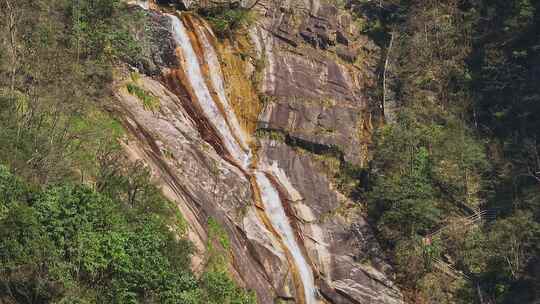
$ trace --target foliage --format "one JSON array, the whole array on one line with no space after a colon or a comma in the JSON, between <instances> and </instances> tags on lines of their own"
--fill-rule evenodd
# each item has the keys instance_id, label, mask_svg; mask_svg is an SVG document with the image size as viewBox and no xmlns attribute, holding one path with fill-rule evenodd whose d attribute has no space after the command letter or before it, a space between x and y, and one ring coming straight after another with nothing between
<instances>
[{"instance_id":1,"label":"foliage","mask_svg":"<svg viewBox=\"0 0 540 304\"><path fill-rule=\"evenodd\" d=\"M14 188L14 184L22 183L4 167L0 165L1 179L0 187L6 190L2 206L7 210L0 220L0 299L15 300L25 303L41 302L83 301L106 303L135 303L149 301L164 303L255 303L254 295L237 287L223 267L209 268L199 281L189 270L189 256L192 251L191 243L179 237L169 220L172 212L164 199L157 200L154 194L142 191L139 195L138 206L126 206L125 202L119 201L79 184L51 186L44 190L28 190L26 186ZM210 224L220 242L227 246L226 236L215 221ZM129 190L117 184L115 193Z\"/></svg>"},{"instance_id":2,"label":"foliage","mask_svg":"<svg viewBox=\"0 0 540 304\"><path fill-rule=\"evenodd\" d=\"M498 221L493 227L489 236L489 246L494 246L490 249L494 254L494 256L502 266L500 269L505 271L509 275L516 279L523 275L525 268L539 249L540 224L534 221L531 214L523 211L518 211L514 216Z\"/></svg>"},{"instance_id":3,"label":"foliage","mask_svg":"<svg viewBox=\"0 0 540 304\"><path fill-rule=\"evenodd\" d=\"M514 1L478 1L476 5L479 15L472 33L475 39L474 52L470 62L475 98L474 103L475 121L482 133L491 137L491 150L490 157L495 169L494 188L488 200L490 207L499 209L504 216L491 227L487 239L486 251L493 253L483 275L484 284L498 302L505 303L522 303L538 301L538 294L534 292L534 286L540 284L540 279L532 266L538 263L540 252L535 243L538 237L540 189L540 164L538 156L539 146L539 109L540 92L535 84L538 80L539 39L539 16L540 2L532 0L516 0Z\"/></svg>"},{"instance_id":4,"label":"foliage","mask_svg":"<svg viewBox=\"0 0 540 304\"><path fill-rule=\"evenodd\" d=\"M256 298L254 292L248 292L236 286L228 273L228 266L229 262L228 257L231 244L229 239L227 233L215 218L208 218L208 233L207 256L208 258L205 271L202 276L201 281L205 291L203 297L206 303L219 304L223 303L230 304L256 304Z\"/></svg>"},{"instance_id":5,"label":"foliage","mask_svg":"<svg viewBox=\"0 0 540 304\"><path fill-rule=\"evenodd\" d=\"M159 107L159 99L155 96L141 88L136 84L134 83L128 83L127 85L127 89L129 93L136 96L143 104L144 109L154 111Z\"/></svg>"},{"instance_id":6,"label":"foliage","mask_svg":"<svg viewBox=\"0 0 540 304\"><path fill-rule=\"evenodd\" d=\"M380 229L386 239L393 241L410 237L416 234L425 235L435 228L441 222L443 214L450 214L463 205L474 207L474 200L470 198L471 192L467 177L476 175L486 169L487 163L481 146L463 129L448 117L446 123L425 122L421 120L415 110L403 110L396 124L388 125L378 131L375 150L377 152L371 165L381 172L374 176L373 185L369 194L371 215L379 221Z\"/></svg>"},{"instance_id":7,"label":"foliage","mask_svg":"<svg viewBox=\"0 0 540 304\"><path fill-rule=\"evenodd\" d=\"M251 23L253 16L250 10L230 4L231 5L225 7L219 6L210 8L200 9L199 14L207 20L211 26L214 32L218 37L223 38L231 37L234 32Z\"/></svg>"},{"instance_id":8,"label":"foliage","mask_svg":"<svg viewBox=\"0 0 540 304\"><path fill-rule=\"evenodd\" d=\"M223 303L230 304L253 304L257 303L255 294L251 292L246 292L236 286L225 269L220 271L213 271L205 272L202 278L202 283L206 291L204 303L215 304L219 304Z\"/></svg>"},{"instance_id":9,"label":"foliage","mask_svg":"<svg viewBox=\"0 0 540 304\"><path fill-rule=\"evenodd\" d=\"M535 84L538 80L538 73L534 72L538 65L539 51L538 1L504 1L482 2L478 5L481 16L476 24L474 35L477 39L474 56L471 65L475 95L476 122L484 133L493 135L493 152L491 156L496 167L497 183L491 205L511 211L515 206L535 211L539 207L537 203L540 199L540 193L538 189L540 178L539 146L540 128L539 106L540 92Z\"/></svg>"},{"instance_id":10,"label":"foliage","mask_svg":"<svg viewBox=\"0 0 540 304\"><path fill-rule=\"evenodd\" d=\"M521 0L509 1L428 1L416 2L387 0L367 8L377 20L383 21L383 30L395 32L398 38L395 45L398 103L402 105L395 122L377 131L368 198L370 215L377 223L378 232L394 260L400 282L411 295L411 302L477 303L480 297L494 303L530 303L538 300L533 287L539 284L533 265L538 262L538 215L540 196L538 185L540 168L538 160L538 102L537 73L533 72L538 67L538 1ZM467 275L473 284L441 284L441 272L426 266L419 254L426 244L417 240L440 228L444 229L432 241L440 241L438 259L456 267L458 272ZM498 217L496 221L465 226L463 215L482 208ZM359 3L365 7L370 3Z\"/></svg>"},{"instance_id":11,"label":"foliage","mask_svg":"<svg viewBox=\"0 0 540 304\"><path fill-rule=\"evenodd\" d=\"M9 164L19 174L37 183L47 183L69 178L85 179L94 173L92 162L105 146L115 147L116 138L120 136L117 124L100 109L108 100L108 87L112 78L112 64L119 59L127 60L137 54L137 42L129 34L130 28L138 26L139 17L128 14L118 0L83 1L8 1L0 3L0 53L11 56L0 56L0 160ZM69 168L80 167L79 175Z\"/></svg>"},{"instance_id":12,"label":"foliage","mask_svg":"<svg viewBox=\"0 0 540 304\"><path fill-rule=\"evenodd\" d=\"M98 1L71 1L67 3L65 8L67 15L72 21L72 45L76 48L77 54L77 58L82 57L93 57L98 59L104 56L122 59L126 60L136 58L139 53L141 48L129 32L129 24L135 22L132 15L126 15L122 9L122 4L120 0L100 0Z\"/></svg>"},{"instance_id":13,"label":"foliage","mask_svg":"<svg viewBox=\"0 0 540 304\"><path fill-rule=\"evenodd\" d=\"M395 25L401 23L406 19L408 11L411 7L408 1L396 0L381 0L377 1L363 0L354 0L347 2L346 7L350 7L352 9L355 23L360 32L369 36L376 43L382 47L388 44L390 39L391 33L394 29Z\"/></svg>"},{"instance_id":14,"label":"foliage","mask_svg":"<svg viewBox=\"0 0 540 304\"><path fill-rule=\"evenodd\" d=\"M152 111L156 111L160 106L160 102L158 98L150 92L145 90L139 86L140 74L136 73L137 72L132 72L130 76L131 82L126 85L126 87L129 93L137 97L143 104L144 109Z\"/></svg>"},{"instance_id":15,"label":"foliage","mask_svg":"<svg viewBox=\"0 0 540 304\"><path fill-rule=\"evenodd\" d=\"M178 239L169 227L165 217L152 212L141 213L127 208L121 203L96 192L85 186L67 185L52 186L43 191L32 190L22 199L14 199L16 195L7 201L7 214L0 222L1 232L0 249L2 286L1 295L7 299L17 299L23 302L32 302L38 299L45 301L61 301L75 295L90 302L137 302L142 299L161 297L165 301L167 296L162 293L172 288L179 292L198 288L197 282L188 269L191 246L186 240ZM17 180L2 167L2 187L10 185ZM143 203L149 205L164 204L164 200L156 201L151 196L142 198ZM178 283L172 286L170 282Z\"/></svg>"},{"instance_id":16,"label":"foliage","mask_svg":"<svg viewBox=\"0 0 540 304\"><path fill-rule=\"evenodd\" d=\"M209 303L209 297L216 303L254 303L254 295L238 287L226 272L207 271L208 275L197 279L190 269L191 244L186 238L187 226L176 205L164 198L159 189L152 185L149 171L140 163L129 162L119 146L124 134L123 127L103 109L110 103L113 66L121 61L130 62L137 60L143 42L145 16L128 9L120 0L76 1L61 0L41 1L0 1L0 142L0 165L0 186L0 303ZM156 98L136 85L135 77L130 90L148 107L154 109ZM213 280L219 280L221 288L214 289Z\"/></svg>"},{"instance_id":17,"label":"foliage","mask_svg":"<svg viewBox=\"0 0 540 304\"><path fill-rule=\"evenodd\" d=\"M208 223L208 232L210 241L214 240L219 242L219 243L223 249L228 250L230 249L230 241L228 238L227 232L223 230L223 229L217 221L213 218L209 218Z\"/></svg>"}]
</instances>

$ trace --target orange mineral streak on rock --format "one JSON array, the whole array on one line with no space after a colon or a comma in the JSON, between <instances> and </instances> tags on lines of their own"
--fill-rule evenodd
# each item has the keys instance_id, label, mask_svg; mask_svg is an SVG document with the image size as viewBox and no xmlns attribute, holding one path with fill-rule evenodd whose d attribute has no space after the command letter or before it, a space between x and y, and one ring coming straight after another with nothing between
<instances>
[{"instance_id":1,"label":"orange mineral streak on rock","mask_svg":"<svg viewBox=\"0 0 540 304\"><path fill-rule=\"evenodd\" d=\"M234 128L233 122L229 121L229 116L221 99L218 92L219 88L216 88L211 80L212 72L220 74L217 77L221 77L221 70L220 66L214 67L217 71L212 71L210 66L212 63L208 61L208 57L213 55L217 56L217 54L206 54L216 49L216 39L211 33L205 25L205 22L189 14L182 14L181 19L188 31L192 45L199 59L200 66L207 86L211 94L215 104L216 104L230 129ZM243 150L247 152L249 149L236 132L232 132L233 137ZM241 132L246 132L243 130L238 130ZM209 46L205 44L210 44L210 48L207 47ZM219 61L215 63L219 65Z\"/></svg>"},{"instance_id":2,"label":"orange mineral streak on rock","mask_svg":"<svg viewBox=\"0 0 540 304\"><path fill-rule=\"evenodd\" d=\"M293 262L293 258L283 241L280 237L278 232L276 231L266 213L261 194L255 176L251 176L249 180L250 180L252 186L254 198L254 203L257 208L257 215L261 220L267 229L276 237L279 242L282 249L286 256L289 267L292 271L294 284L295 284L296 296L297 303L306 304L304 292L298 292L304 289L303 285L302 280L299 273L296 268L296 266Z\"/></svg>"},{"instance_id":3,"label":"orange mineral streak on rock","mask_svg":"<svg viewBox=\"0 0 540 304\"><path fill-rule=\"evenodd\" d=\"M177 95L182 102L184 107L192 119L197 122L196 125L198 130L201 134L201 137L208 143L221 155L228 161L233 164L245 173L241 165L237 163L234 158L226 148L221 137L212 123L208 120L198 102L191 102L197 99L196 95L187 78L186 71L182 68L186 64L181 51L177 48L176 55L180 64L178 69L172 70L164 75L165 82L168 88ZM192 41L197 41L197 39L193 37Z\"/></svg>"},{"instance_id":4,"label":"orange mineral streak on rock","mask_svg":"<svg viewBox=\"0 0 540 304\"><path fill-rule=\"evenodd\" d=\"M232 40L228 39L220 40L215 36L207 22L201 19L190 16L193 23L197 25L196 30L205 37L211 47L219 57L219 62L224 66L219 73L226 85L225 89L227 94L227 98L234 111L235 115L246 134L252 134L256 131L257 125L258 117L262 109L262 105L257 94L253 78L255 71L255 63L249 60L246 60L246 56L253 58L257 57L256 56L254 49L246 35L241 33L237 33ZM253 150L255 141L248 138L251 150Z\"/></svg>"},{"instance_id":5,"label":"orange mineral streak on rock","mask_svg":"<svg viewBox=\"0 0 540 304\"><path fill-rule=\"evenodd\" d=\"M293 213L289 204L283 204L289 199L285 189L280 190L279 184L271 171L266 172L258 169L257 161L250 157L251 151L246 145L247 140L243 138L235 115L228 107L228 101L224 93L224 87L217 88L216 85L223 86L219 64L215 58L209 57L216 55L204 52L213 52L214 42L210 31L203 22L188 14L178 17L181 23L175 20L180 42L176 52L180 67L167 74L165 78L170 89L181 97L190 97L181 99L187 112L195 122L204 140L211 145L223 158L242 171L250 181L254 195L253 199L257 210L257 214L268 230L275 236L286 255L289 268L292 272L296 292L295 296L298 303L310 304L315 303L312 269L314 264L307 260L308 254L298 233L299 229L295 222L290 220ZM244 151L245 155L240 154L233 141ZM246 157L251 160L251 164L241 163ZM210 102L216 106L218 110L212 110ZM200 71L192 65L196 63L199 67ZM190 67L193 74L187 74ZM189 54L190 58L185 58L184 54ZM211 77L219 77L219 81ZM211 101L207 99L210 93ZM228 149L237 149L232 152ZM193 83L197 88L192 87Z\"/></svg>"},{"instance_id":6,"label":"orange mineral streak on rock","mask_svg":"<svg viewBox=\"0 0 540 304\"><path fill-rule=\"evenodd\" d=\"M270 181L274 186L278 192L284 210L288 218L297 218L296 214L293 207L291 205L292 200L286 189L285 190L276 176L272 174L266 172L266 175ZM295 236L304 256L308 257L307 249L304 245L305 241L299 225L297 221L291 221L291 225L295 234ZM316 269L314 263L310 259L306 259L310 265L311 269ZM314 271L314 275L317 276L318 273Z\"/></svg>"},{"instance_id":7,"label":"orange mineral streak on rock","mask_svg":"<svg viewBox=\"0 0 540 304\"><path fill-rule=\"evenodd\" d=\"M167 74L164 75L165 82L168 88L177 95L182 102L183 106L191 117L196 122L197 129L200 133L202 138L208 143L224 158L232 163L236 163L234 159L227 149L224 146L222 139L216 131L213 125L211 124L203 113L198 103L196 103L190 101L196 99L192 88L187 83L185 73L181 68L176 70L172 70ZM181 63L181 54L176 53Z\"/></svg>"}]
</instances>

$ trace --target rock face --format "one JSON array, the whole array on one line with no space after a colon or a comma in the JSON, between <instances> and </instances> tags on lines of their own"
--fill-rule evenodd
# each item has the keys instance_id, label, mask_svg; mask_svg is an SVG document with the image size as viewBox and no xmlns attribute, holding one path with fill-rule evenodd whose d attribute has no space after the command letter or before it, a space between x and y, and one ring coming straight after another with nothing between
<instances>
[{"instance_id":1,"label":"rock face","mask_svg":"<svg viewBox=\"0 0 540 304\"><path fill-rule=\"evenodd\" d=\"M260 118L260 128L279 130L299 139L322 145L335 147L343 153L347 162L354 164L362 164L366 158L367 140L364 132L369 129L370 117L368 105L373 102L369 93L376 83L375 70L379 51L365 36L358 35L350 14L331 5L322 5L315 0L308 4L293 2L288 4L271 2L263 5L264 15L268 17L260 21L259 26L253 30L251 35L258 49L260 56L266 60L267 65L264 71L264 80L261 90L268 101ZM372 56L367 59L358 59L360 53Z\"/></svg>"},{"instance_id":2,"label":"rock face","mask_svg":"<svg viewBox=\"0 0 540 304\"><path fill-rule=\"evenodd\" d=\"M175 46L170 29L171 26L170 21L165 15L151 10L146 10L147 19L147 25L144 30L148 32L145 34L146 42L142 43L141 60L129 62L129 64L135 67L144 74L151 76L160 76L163 68L173 68L177 67L178 63L175 53ZM150 3L140 0L131 3L135 5L129 8L133 12L140 11L142 7L148 7Z\"/></svg>"},{"instance_id":3,"label":"rock face","mask_svg":"<svg viewBox=\"0 0 540 304\"><path fill-rule=\"evenodd\" d=\"M287 291L279 291L280 286L272 287L270 276L278 277L284 286L287 281L287 261L277 242L256 215L257 211L252 201L251 185L242 172L222 159L215 150L202 139L195 123L183 107L183 101L158 82L148 77L142 77L137 84L143 89L160 98L160 110L155 112L145 109L140 101L123 87L124 83L119 83L116 92L116 96L119 103L116 109L133 138L125 143L125 149L133 159L142 160L149 165L168 198L178 203L179 208L190 225L189 237L195 244L199 252L198 256L204 256L205 247L207 242L207 222L210 217L218 221L228 233L232 246L231 270L240 282L257 291L262 303L271 303L277 294L287 295ZM196 269L202 261L194 261Z\"/></svg>"},{"instance_id":4,"label":"rock face","mask_svg":"<svg viewBox=\"0 0 540 304\"><path fill-rule=\"evenodd\" d=\"M316 154L331 150L339 155L341 161L356 166L365 164L370 130L370 103L369 90L376 82L374 63L378 58L360 60L360 54L378 56L378 50L364 37L355 34L351 16L342 9L316 2L269 2L262 0L255 6L262 18L248 31L258 60L265 63L261 72L254 67L245 69L255 78L257 73L263 74L257 90L266 102L257 126L264 131L277 132L312 148L303 152L280 141L260 138L257 144L257 161L269 167L260 169L274 172L271 179L278 189L290 224L295 230L297 241L313 273L318 303L360 303L387 304L402 303L400 291L391 281L392 270L387 264L359 205L337 191L330 178L321 171ZM218 138L207 125L212 123L197 113L192 91L183 84L186 76L173 72L187 60L179 54L171 26L171 17L155 11L148 11L150 44L143 52L144 61L131 64L144 76L129 80L126 70L119 76L115 92L118 102L114 108L131 136L124 145L127 153L134 159L143 160L151 169L168 198L176 202L190 226L189 236L199 251L193 261L194 269L200 269L204 264L204 252L208 241L207 224L209 218L217 219L231 239L230 270L240 284L256 291L260 303L274 303L279 300L301 303L306 301L290 256L262 213L267 211L256 202L259 190L245 169L234 164L226 157ZM158 107L150 109L124 88L129 81L160 100ZM208 30L198 18L189 18L194 37L198 23L200 33ZM207 62L200 68L207 74L209 70ZM202 42L193 48L200 53ZM212 41L205 47L211 47L219 42ZM245 7L254 4L241 2Z\"/></svg>"},{"instance_id":5,"label":"rock face","mask_svg":"<svg viewBox=\"0 0 540 304\"><path fill-rule=\"evenodd\" d=\"M350 14L331 5L323 5L315 2L264 3L261 9L266 17L250 32L260 56L266 60L261 90L266 96L267 102L259 118L259 128L279 132L308 148L311 153L298 153L296 149L278 141L261 140L260 158L283 169L300 196L297 200L290 202L299 226L308 254L318 273L320 292L324 299L331 303L401 303L401 296L399 291L387 276L391 271L369 225L362 216L357 205L335 190L330 180L318 169L312 153L334 151L341 155L342 161L358 166L365 164L371 128L370 106L373 102L369 93L376 81L375 71L380 53L377 47L365 37L357 34ZM360 60L359 54L373 57Z\"/></svg>"},{"instance_id":6,"label":"rock face","mask_svg":"<svg viewBox=\"0 0 540 304\"><path fill-rule=\"evenodd\" d=\"M298 190L300 197L295 201L290 202L304 239L304 243L318 273L320 279L321 293L325 299L332 303L400 303L400 293L391 281L382 272L390 270L388 265L381 259L383 255L367 223L358 213L353 203L332 188L329 180L323 175L317 171L316 166L308 154L299 154L282 142L264 140L262 144L263 148L260 152L260 157L266 161L276 163L278 167L283 169L294 188Z\"/></svg>"},{"instance_id":7,"label":"rock face","mask_svg":"<svg viewBox=\"0 0 540 304\"><path fill-rule=\"evenodd\" d=\"M362 160L361 137L362 128L365 128L364 123L365 111L361 108L350 106L326 104L315 101L299 101L292 98L288 103L285 99L267 104L263 112L260 117L259 127L263 129L276 130L284 132L293 137L308 143L314 143L318 145L310 145L316 149L334 148L343 152L345 156L345 160L358 165Z\"/></svg>"}]
</instances>

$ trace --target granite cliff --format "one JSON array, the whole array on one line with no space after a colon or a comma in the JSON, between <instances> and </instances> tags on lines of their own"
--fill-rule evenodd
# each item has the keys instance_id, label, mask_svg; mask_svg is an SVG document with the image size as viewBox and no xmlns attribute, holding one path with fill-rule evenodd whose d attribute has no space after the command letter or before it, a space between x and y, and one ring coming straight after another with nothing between
<instances>
[{"instance_id":1,"label":"granite cliff","mask_svg":"<svg viewBox=\"0 0 540 304\"><path fill-rule=\"evenodd\" d=\"M192 262L194 269L202 269L208 235L207 220L212 217L225 229L231 242L228 252L231 272L240 285L255 291L260 303L290 302L301 303L402 303L401 293L392 281L392 272L350 187L340 182L340 171L351 171L358 181L368 158L374 100L369 96L377 80L375 71L381 52L371 40L358 34L350 12L333 4L316 1L262 1L238 4L251 8L256 16L252 25L229 39L218 40L206 22L188 9L210 4L193 2L181 4L182 12L158 3L136 2L131 9L145 14L148 21L147 40L143 60L118 69L115 93L118 102L113 109L130 134L124 144L125 150L132 159L145 161L168 198L175 201L189 224L189 237L199 250ZM130 84L151 97L152 102L143 102L128 89Z\"/></svg>"}]
</instances>

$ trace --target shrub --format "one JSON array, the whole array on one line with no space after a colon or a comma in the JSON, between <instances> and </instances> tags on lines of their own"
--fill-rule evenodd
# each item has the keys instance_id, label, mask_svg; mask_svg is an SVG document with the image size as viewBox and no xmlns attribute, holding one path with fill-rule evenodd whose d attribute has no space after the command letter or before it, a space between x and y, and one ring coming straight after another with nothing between
<instances>
[{"instance_id":1,"label":"shrub","mask_svg":"<svg viewBox=\"0 0 540 304\"><path fill-rule=\"evenodd\" d=\"M203 9L199 10L199 14L205 18L210 24L214 32L218 37L223 38L230 37L243 26L248 25L252 19L252 14L248 9L237 7L230 6L226 7L218 7L207 9Z\"/></svg>"},{"instance_id":2,"label":"shrub","mask_svg":"<svg viewBox=\"0 0 540 304\"><path fill-rule=\"evenodd\" d=\"M158 109L160 104L159 99L151 93L143 89L134 83L128 83L127 85L127 89L129 93L137 97L143 104L144 109L152 111L154 111Z\"/></svg>"}]
</instances>

